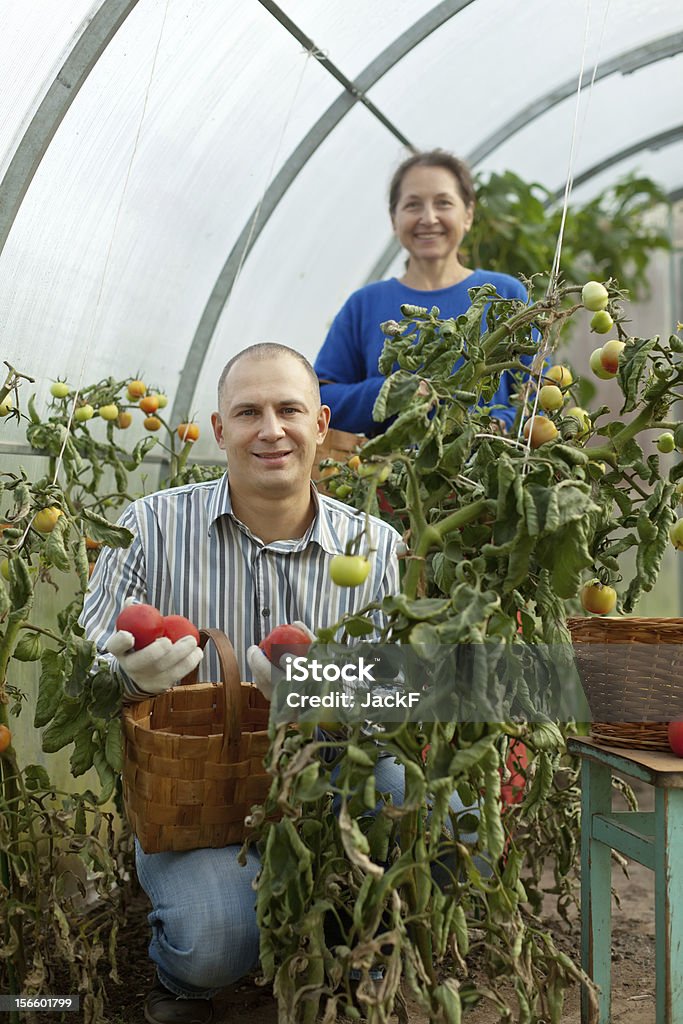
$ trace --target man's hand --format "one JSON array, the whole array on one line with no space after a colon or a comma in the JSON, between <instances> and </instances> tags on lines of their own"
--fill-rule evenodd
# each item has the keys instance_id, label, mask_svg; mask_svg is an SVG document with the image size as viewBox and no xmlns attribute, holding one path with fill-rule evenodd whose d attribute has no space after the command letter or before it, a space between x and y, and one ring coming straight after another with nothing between
<instances>
[{"instance_id":1,"label":"man's hand","mask_svg":"<svg viewBox=\"0 0 683 1024\"><path fill-rule=\"evenodd\" d=\"M293 655L285 654L281 657L279 667L272 663L261 648L257 645L253 645L248 648L246 656L255 684L269 702L272 698L273 690L284 676L284 668ZM315 641L316 637L302 621L296 621L290 625L299 629L308 636L311 642Z\"/></svg>"},{"instance_id":2,"label":"man's hand","mask_svg":"<svg viewBox=\"0 0 683 1024\"><path fill-rule=\"evenodd\" d=\"M195 636L185 636L174 643L167 637L160 637L141 650L134 651L134 636L129 632L122 629L113 634L106 646L107 650L115 656L124 672L129 676L140 690L151 695L157 695L177 684L201 662L204 652L198 646Z\"/></svg>"}]
</instances>

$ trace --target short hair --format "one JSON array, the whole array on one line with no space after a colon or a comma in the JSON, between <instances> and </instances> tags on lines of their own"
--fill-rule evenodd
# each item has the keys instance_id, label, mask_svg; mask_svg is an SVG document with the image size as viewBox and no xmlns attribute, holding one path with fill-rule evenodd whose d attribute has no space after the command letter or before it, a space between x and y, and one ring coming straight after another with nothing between
<instances>
[{"instance_id":1,"label":"short hair","mask_svg":"<svg viewBox=\"0 0 683 1024\"><path fill-rule=\"evenodd\" d=\"M293 357L304 367L314 388L314 393L320 402L319 379L312 365L300 352L283 344L272 342L263 342L251 345L233 356L224 367L219 378L217 389L218 401L219 406L224 385L231 369L238 361L247 356L260 360L285 356Z\"/></svg>"},{"instance_id":2,"label":"short hair","mask_svg":"<svg viewBox=\"0 0 683 1024\"><path fill-rule=\"evenodd\" d=\"M455 179L457 188L461 198L468 207L476 203L476 192L471 172L466 163L452 154L442 149L436 149L428 151L419 152L404 160L399 166L392 177L389 189L389 215L394 216L398 203L404 177L413 167L440 167L449 171Z\"/></svg>"}]
</instances>

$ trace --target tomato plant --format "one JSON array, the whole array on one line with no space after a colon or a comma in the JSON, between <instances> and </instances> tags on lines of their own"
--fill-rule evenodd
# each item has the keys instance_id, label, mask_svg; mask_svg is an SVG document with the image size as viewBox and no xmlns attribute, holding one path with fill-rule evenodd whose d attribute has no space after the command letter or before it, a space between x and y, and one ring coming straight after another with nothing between
<instances>
[{"instance_id":1,"label":"tomato plant","mask_svg":"<svg viewBox=\"0 0 683 1024\"><path fill-rule=\"evenodd\" d=\"M544 859L557 856L565 836L576 836L580 796L578 783L562 793L554 781L564 762L563 735L574 728L565 703L574 661L566 614L582 599L600 614L632 610L641 594L654 586L667 544L683 468L643 452L654 431L676 433L675 404L683 386L683 338L635 338L626 334L621 294L610 280L607 307L620 343L614 393L622 392L619 416L578 404L573 413L530 418L534 397L522 357L550 358L555 340L575 315L585 316L579 286L562 286L530 306L495 298L482 335L479 328L493 289L478 289L466 321L441 319L437 308L403 307L399 330L388 330L378 369L385 377L373 414L389 428L364 442L358 463L328 463L336 488L353 488L346 498L361 511L382 512L400 530L405 547L399 591L339 621L352 637L363 637L369 618L384 615L378 644L419 657L420 688L449 702L440 715L403 719L367 736L358 723L346 723L333 784L306 736L277 734L274 749L279 770L266 812L287 809L288 822L270 825L257 898L266 976L286 989L291 962L303 964L299 985L315 1003L335 986L321 965L333 961L344 977L365 948L387 968L385 978L401 974L392 949L378 949L377 924L384 919L387 931L406 921L402 955L417 957L426 976L409 984L435 1018L439 1012L441 935L455 928L443 921L443 895L433 883L431 865L444 862L437 837L449 826L446 795L461 784L471 800L479 800L479 848L488 851L492 878L476 881L468 848L456 838L444 846L458 860L453 872L472 903L486 973L510 976L530 1017L543 1015L538 987L518 977L507 940L512 920L520 943L544 978L559 970L558 993L568 982L573 969L545 937L542 954L529 934L516 883L528 894L537 885ZM357 909L334 953L321 934L304 939L287 930L289 896L278 887L283 872L341 856L349 869L338 896L313 871L297 889L297 906L310 915L321 900L331 900L339 917L349 904ZM521 809L525 840L518 844L500 803L501 777L512 742L521 739L529 752L529 769ZM407 808L379 811L364 828L362 814L378 800L370 775L379 750L405 764ZM514 374L518 403L516 423L503 435L488 404L504 371ZM559 853L558 886L564 885L577 851ZM400 831L400 857L386 862L395 827ZM372 465L390 468L381 488ZM571 387L559 373L544 386ZM546 1019L562 1019L560 997ZM540 353L529 335L533 327L543 339ZM282 1011L296 1012L294 991ZM338 817L328 811L334 799L341 805ZM579 381L591 368L574 366ZM618 594L610 581L624 575Z\"/></svg>"}]
</instances>

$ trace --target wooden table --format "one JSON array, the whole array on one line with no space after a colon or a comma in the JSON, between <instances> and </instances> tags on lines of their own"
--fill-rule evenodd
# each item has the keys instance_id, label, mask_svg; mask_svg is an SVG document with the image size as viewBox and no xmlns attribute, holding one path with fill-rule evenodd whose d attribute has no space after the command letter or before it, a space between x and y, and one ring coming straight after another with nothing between
<instances>
[{"instance_id":1,"label":"wooden table","mask_svg":"<svg viewBox=\"0 0 683 1024\"><path fill-rule=\"evenodd\" d=\"M609 1024L611 988L611 849L653 870L655 879L656 979L656 1024L683 1024L683 760L671 754L605 746L586 738L570 738L567 749L581 759L582 802L581 875L582 941L582 967L600 988L598 1018L589 1018L588 992L582 992L581 1024ZM641 780L654 788L655 810L647 812L612 812L612 774Z\"/></svg>"}]
</instances>

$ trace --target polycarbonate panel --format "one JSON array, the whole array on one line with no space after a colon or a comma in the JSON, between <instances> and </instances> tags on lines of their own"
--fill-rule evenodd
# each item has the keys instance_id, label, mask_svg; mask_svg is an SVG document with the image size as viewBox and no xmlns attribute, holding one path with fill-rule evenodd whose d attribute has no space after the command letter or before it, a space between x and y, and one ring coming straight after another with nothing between
<instances>
[{"instance_id":1,"label":"polycarbonate panel","mask_svg":"<svg viewBox=\"0 0 683 1024\"><path fill-rule=\"evenodd\" d=\"M387 0L371 3L366 0L346 0L342 2L313 2L309 0L281 0L279 5L286 13L347 77L353 78L370 63L391 43L405 32L436 6L433 0Z\"/></svg>"},{"instance_id":2,"label":"polycarbonate panel","mask_svg":"<svg viewBox=\"0 0 683 1024\"><path fill-rule=\"evenodd\" d=\"M7 359L39 376L39 401L57 374L76 381L138 372L168 390L171 401L202 315L221 271L265 190L311 128L344 91L256 0L141 0L90 74L47 151L0 258L0 307ZM370 98L416 146L443 146L466 156L530 104L579 76L587 10L591 16L586 68L683 29L683 8L672 0L529 1L463 0L462 8L370 89ZM228 357L256 340L282 340L314 358L334 314L350 292L361 285L391 236L385 196L391 172L405 154L395 137L359 104L336 125L283 197L249 255L210 347L189 413L198 412L205 432L196 454L213 455L207 434L217 374ZM12 52L17 68L0 62L0 159L4 164L88 14L99 5L78 0L55 6L46 0L12 0L13 34L0 34L0 56ZM581 137L576 174L641 137L680 123L681 60L675 57L626 77L615 75L595 85ZM281 0L284 10L347 77L354 79L398 38L407 38L432 5L424 0ZM497 148L483 163L488 169L511 169L554 188L563 185L575 102L570 96ZM617 162L595 180L606 183L630 167L660 168L664 187L680 188L679 144ZM433 4L441 16L459 5ZM401 256L389 273L402 269Z\"/></svg>"},{"instance_id":3,"label":"polycarbonate panel","mask_svg":"<svg viewBox=\"0 0 683 1024\"><path fill-rule=\"evenodd\" d=\"M109 374L120 376L138 372L165 387L172 398L195 326L231 245L283 159L338 92L338 87L259 4L196 2L166 4L163 0L143 0L130 16L94 69L64 120L28 192L0 260L0 309L12 361L39 373L39 397L58 373L75 382Z\"/></svg>"},{"instance_id":4,"label":"polycarbonate panel","mask_svg":"<svg viewBox=\"0 0 683 1024\"><path fill-rule=\"evenodd\" d=\"M644 150L621 161L611 161L609 166L583 183L574 188L572 195L574 201L583 204L627 174L634 173L651 178L668 194L676 193L683 188L683 138L677 142L664 148L656 150Z\"/></svg>"},{"instance_id":5,"label":"polycarbonate panel","mask_svg":"<svg viewBox=\"0 0 683 1024\"><path fill-rule=\"evenodd\" d=\"M4 174L22 135L83 28L101 6L101 0L71 0L67 3L56 3L51 0L3 0L0 9L0 66L2 103L0 109L0 178Z\"/></svg>"},{"instance_id":6,"label":"polycarbonate panel","mask_svg":"<svg viewBox=\"0 0 683 1024\"><path fill-rule=\"evenodd\" d=\"M292 346L314 360L332 320L350 292L359 287L384 246L390 222L387 207L387 185L393 169L405 154L401 146L361 107L356 107L338 126L302 171L284 201L271 217L242 272L219 323L198 383L196 406L200 396L206 396L207 408L215 408L215 387L220 371L229 358L250 344L263 341L276 341ZM207 442L197 452L210 455L215 448Z\"/></svg>"},{"instance_id":7,"label":"polycarbonate panel","mask_svg":"<svg viewBox=\"0 0 683 1024\"><path fill-rule=\"evenodd\" d=\"M573 169L575 177L637 143L683 125L683 53L677 57L650 65L627 76L611 76L582 92L573 162ZM537 180L555 191L564 187L569 163L571 135L576 107L576 97L571 97L549 110L516 134L481 163L482 170L504 167L511 168L523 177ZM546 139L546 144L541 162L538 157L539 139Z\"/></svg>"},{"instance_id":8,"label":"polycarbonate panel","mask_svg":"<svg viewBox=\"0 0 683 1024\"><path fill-rule=\"evenodd\" d=\"M659 0L647 5L638 0L595 0L589 4L568 0L556 0L551 4L537 2L511 5L507 0L476 0L416 48L372 89L370 98L422 147L442 146L466 157L486 138L532 102L568 81L579 78L587 10L590 14L585 68L607 61L621 53L683 29L683 7L672 0ZM533 156L542 170L547 152L558 140L538 134ZM672 94L680 96L681 86L672 83ZM647 109L650 101L645 94L639 103ZM623 119L623 110L614 110L613 116Z\"/></svg>"}]
</instances>

